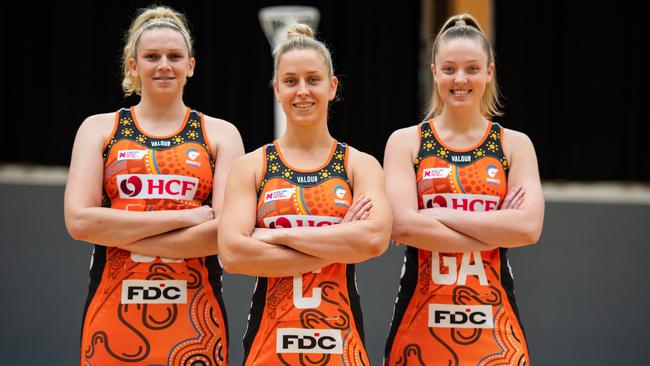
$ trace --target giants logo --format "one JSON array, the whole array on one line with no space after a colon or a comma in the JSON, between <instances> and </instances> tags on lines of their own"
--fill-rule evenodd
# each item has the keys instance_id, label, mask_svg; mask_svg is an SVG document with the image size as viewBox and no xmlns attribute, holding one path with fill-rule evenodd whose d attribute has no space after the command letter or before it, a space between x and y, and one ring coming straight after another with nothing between
<instances>
[{"instance_id":1,"label":"giants logo","mask_svg":"<svg viewBox=\"0 0 650 366\"><path fill-rule=\"evenodd\" d=\"M292 188L287 188L274 190L267 192L264 195L264 201L265 203L277 200L284 199L290 199L295 193L295 187L290 187Z\"/></svg>"},{"instance_id":2,"label":"giants logo","mask_svg":"<svg viewBox=\"0 0 650 366\"><path fill-rule=\"evenodd\" d=\"M499 200L498 196L472 194L433 194L431 195L423 195L423 202L425 208L445 207L467 211L476 211L478 212L496 210L498 208Z\"/></svg>"},{"instance_id":3,"label":"giants logo","mask_svg":"<svg viewBox=\"0 0 650 366\"><path fill-rule=\"evenodd\" d=\"M333 354L343 354L343 349L341 331L333 329L312 329L290 328L278 328L276 335L276 353L310 353Z\"/></svg>"},{"instance_id":4,"label":"giants logo","mask_svg":"<svg viewBox=\"0 0 650 366\"><path fill-rule=\"evenodd\" d=\"M268 228L282 228L305 227L317 227L335 224L339 223L343 219L339 217L304 215L280 215L278 216L268 217L263 219L264 225Z\"/></svg>"},{"instance_id":5,"label":"giants logo","mask_svg":"<svg viewBox=\"0 0 650 366\"><path fill-rule=\"evenodd\" d=\"M429 169L424 169L423 174L423 178L421 179L425 180L437 178L445 178L449 175L450 171L450 168L431 168Z\"/></svg>"},{"instance_id":6,"label":"giants logo","mask_svg":"<svg viewBox=\"0 0 650 366\"><path fill-rule=\"evenodd\" d=\"M492 310L491 306L487 305L457 305L435 304L429 304L429 312L428 323L429 327L438 328L494 328Z\"/></svg>"},{"instance_id":7,"label":"giants logo","mask_svg":"<svg viewBox=\"0 0 650 366\"><path fill-rule=\"evenodd\" d=\"M457 258L454 254L442 256L438 252L432 252L432 279L434 283L442 285L465 285L468 276L471 275L477 276L480 286L487 286L488 282L482 260L480 251L462 253L460 268L459 270L457 266ZM443 272L440 261L441 256L442 258L442 264L447 270ZM473 263L470 263L470 256L474 258Z\"/></svg>"},{"instance_id":8,"label":"giants logo","mask_svg":"<svg viewBox=\"0 0 650 366\"><path fill-rule=\"evenodd\" d=\"M177 175L158 175L136 174L117 175L117 182L120 198L146 199L151 198L156 198L186 200L190 200L194 198L197 190L199 181L197 178Z\"/></svg>"},{"instance_id":9,"label":"giants logo","mask_svg":"<svg viewBox=\"0 0 650 366\"><path fill-rule=\"evenodd\" d=\"M147 151L148 150L119 150L118 153L118 161L129 160L140 160L146 155Z\"/></svg>"},{"instance_id":10,"label":"giants logo","mask_svg":"<svg viewBox=\"0 0 650 366\"><path fill-rule=\"evenodd\" d=\"M183 280L124 280L122 283L122 289L121 304L183 304L187 303L187 282Z\"/></svg>"}]
</instances>

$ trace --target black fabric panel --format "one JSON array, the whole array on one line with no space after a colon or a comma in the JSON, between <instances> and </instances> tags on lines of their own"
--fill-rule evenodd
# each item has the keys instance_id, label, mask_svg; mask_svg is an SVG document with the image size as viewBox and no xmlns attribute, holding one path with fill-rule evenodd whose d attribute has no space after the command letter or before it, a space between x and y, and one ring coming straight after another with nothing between
<instances>
[{"instance_id":1,"label":"black fabric panel","mask_svg":"<svg viewBox=\"0 0 650 366\"><path fill-rule=\"evenodd\" d=\"M355 278L355 270L356 268L354 264L347 264L346 269L346 273L347 287L349 296L350 306L356 325L356 329L360 337L363 344L365 345L365 334L363 320L363 315L360 300L360 296L357 290Z\"/></svg>"},{"instance_id":2,"label":"black fabric panel","mask_svg":"<svg viewBox=\"0 0 650 366\"><path fill-rule=\"evenodd\" d=\"M418 280L418 248L408 246L405 252L405 271L400 281L400 287L396 303L394 307L394 313L385 349L385 359L389 358L391 349L397 332L416 288Z\"/></svg>"},{"instance_id":3,"label":"black fabric panel","mask_svg":"<svg viewBox=\"0 0 650 366\"><path fill-rule=\"evenodd\" d=\"M92 266L89 272L89 278L88 293L84 307L83 315L81 324L83 328L87 311L90 304L95 295L98 288L99 287L106 263L106 253L107 249L105 246L95 245L93 255ZM80 341L82 335L80 333Z\"/></svg>"},{"instance_id":4,"label":"black fabric panel","mask_svg":"<svg viewBox=\"0 0 650 366\"><path fill-rule=\"evenodd\" d=\"M258 277L255 291L252 297L252 302L246 332L243 339L244 355L244 364L246 361L255 338L259 332L266 300L266 295L268 282L267 278Z\"/></svg>"}]
</instances>

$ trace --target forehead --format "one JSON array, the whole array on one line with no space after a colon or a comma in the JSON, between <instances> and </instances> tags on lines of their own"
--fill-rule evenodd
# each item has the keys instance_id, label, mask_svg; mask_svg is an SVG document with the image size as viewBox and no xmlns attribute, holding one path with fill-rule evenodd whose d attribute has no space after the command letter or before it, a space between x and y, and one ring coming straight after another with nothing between
<instances>
[{"instance_id":1,"label":"forehead","mask_svg":"<svg viewBox=\"0 0 650 366\"><path fill-rule=\"evenodd\" d=\"M472 60L487 61L488 56L487 55L479 40L470 38L456 38L449 40L444 40L439 44L436 56L436 62L443 62L447 61L456 62L468 61Z\"/></svg>"},{"instance_id":2,"label":"forehead","mask_svg":"<svg viewBox=\"0 0 650 366\"><path fill-rule=\"evenodd\" d=\"M180 49L187 50L187 46L184 38L180 31L165 27L157 27L144 30L139 38L137 48L141 50L148 49Z\"/></svg>"},{"instance_id":3,"label":"forehead","mask_svg":"<svg viewBox=\"0 0 650 366\"><path fill-rule=\"evenodd\" d=\"M314 72L321 72L326 73L328 72L328 68L322 55L317 51L313 49L297 49L286 52L282 55L278 64L278 72L281 73Z\"/></svg>"}]
</instances>

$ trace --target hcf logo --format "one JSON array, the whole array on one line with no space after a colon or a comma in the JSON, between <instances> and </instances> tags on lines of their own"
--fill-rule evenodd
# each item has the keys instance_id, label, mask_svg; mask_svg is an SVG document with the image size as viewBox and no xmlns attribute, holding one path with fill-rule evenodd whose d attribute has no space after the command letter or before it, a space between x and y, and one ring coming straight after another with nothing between
<instances>
[{"instance_id":1,"label":"hcf logo","mask_svg":"<svg viewBox=\"0 0 650 366\"><path fill-rule=\"evenodd\" d=\"M177 175L134 174L117 175L117 184L120 198L131 199L139 199L156 198L171 199L190 200L194 198L198 187L199 178Z\"/></svg>"},{"instance_id":2,"label":"hcf logo","mask_svg":"<svg viewBox=\"0 0 650 366\"><path fill-rule=\"evenodd\" d=\"M277 330L276 353L310 353L333 354L343 354L341 331L334 329L314 329L292 328L279 328Z\"/></svg>"}]
</instances>

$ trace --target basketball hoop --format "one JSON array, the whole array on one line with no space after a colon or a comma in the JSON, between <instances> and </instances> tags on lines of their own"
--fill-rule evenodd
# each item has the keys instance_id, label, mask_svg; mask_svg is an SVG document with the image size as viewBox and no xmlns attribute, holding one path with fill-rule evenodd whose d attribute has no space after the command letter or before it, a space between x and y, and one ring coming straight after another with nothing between
<instances>
[{"instance_id":1,"label":"basketball hoop","mask_svg":"<svg viewBox=\"0 0 650 366\"><path fill-rule=\"evenodd\" d=\"M272 6L263 8L259 11L258 16L263 30L271 46L271 52L285 39L288 29L293 25L297 23L305 24L311 27L315 33L320 17L320 13L318 9L310 6ZM274 116L275 114L274 129L275 138L279 137L284 133L286 126L286 118L277 100L275 100Z\"/></svg>"}]
</instances>

